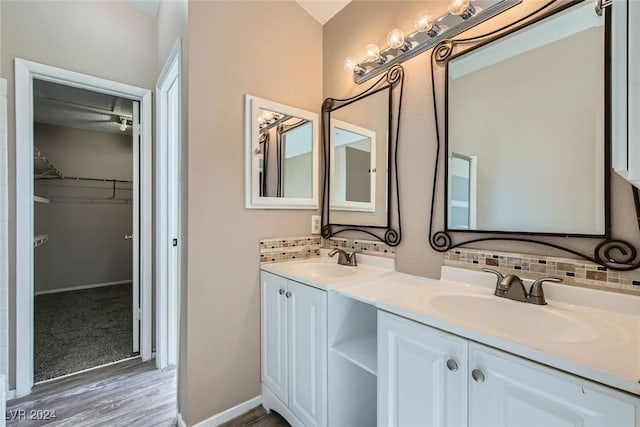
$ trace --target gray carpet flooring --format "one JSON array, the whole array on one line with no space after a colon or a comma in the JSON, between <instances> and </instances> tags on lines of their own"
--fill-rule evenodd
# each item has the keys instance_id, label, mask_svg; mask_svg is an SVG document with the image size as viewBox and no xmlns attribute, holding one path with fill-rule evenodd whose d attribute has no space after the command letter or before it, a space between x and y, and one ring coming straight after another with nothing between
<instances>
[{"instance_id":1,"label":"gray carpet flooring","mask_svg":"<svg viewBox=\"0 0 640 427\"><path fill-rule=\"evenodd\" d=\"M34 380L38 382L87 369L133 356L132 349L132 284L125 284L91 289L41 295L35 296L35 324L34 339L35 343Z\"/></svg>"}]
</instances>

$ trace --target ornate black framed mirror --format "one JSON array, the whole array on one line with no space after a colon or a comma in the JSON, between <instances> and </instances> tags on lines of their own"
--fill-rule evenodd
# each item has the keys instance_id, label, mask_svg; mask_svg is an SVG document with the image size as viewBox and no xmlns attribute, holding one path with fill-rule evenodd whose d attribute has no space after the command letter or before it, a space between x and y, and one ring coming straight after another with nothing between
<instances>
[{"instance_id":1,"label":"ornate black framed mirror","mask_svg":"<svg viewBox=\"0 0 640 427\"><path fill-rule=\"evenodd\" d=\"M431 58L434 108L436 119L437 153L429 230L429 243L434 250L441 252L486 241L516 241L551 247L615 270L632 270L640 267L637 248L627 240L612 238L610 193L611 177L611 20L609 12L596 11L593 2L580 0L570 2L550 1L513 23L477 37L444 41L434 48ZM444 179L444 223L441 230L434 228L439 179ZM595 239L593 254L588 254L564 244L571 237ZM637 190L632 188L636 216L640 217L640 199ZM439 176L439 166L444 170L444 176Z\"/></svg>"},{"instance_id":2,"label":"ornate black framed mirror","mask_svg":"<svg viewBox=\"0 0 640 427\"><path fill-rule=\"evenodd\" d=\"M322 107L322 133L325 164L324 185L322 204L322 236L327 238L345 233L359 233L379 240L391 246L397 246L402 239L399 196L397 151L401 111L404 70L400 65L393 67L366 90L355 96L346 99L326 98Z\"/></svg>"}]
</instances>

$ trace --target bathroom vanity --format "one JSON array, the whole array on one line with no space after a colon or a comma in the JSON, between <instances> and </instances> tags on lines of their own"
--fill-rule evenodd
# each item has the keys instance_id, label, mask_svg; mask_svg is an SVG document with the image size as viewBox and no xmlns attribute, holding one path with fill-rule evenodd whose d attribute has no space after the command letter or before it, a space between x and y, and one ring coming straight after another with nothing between
<instances>
[{"instance_id":1,"label":"bathroom vanity","mask_svg":"<svg viewBox=\"0 0 640 427\"><path fill-rule=\"evenodd\" d=\"M358 256L358 267L340 266L322 250L320 258L261 265L262 318L262 387L264 408L276 410L294 426L500 426L582 425L640 427L640 297L548 283L544 285L548 303L545 307L494 297L495 279L491 274L443 266L441 281L394 272L392 259Z\"/></svg>"}]
</instances>

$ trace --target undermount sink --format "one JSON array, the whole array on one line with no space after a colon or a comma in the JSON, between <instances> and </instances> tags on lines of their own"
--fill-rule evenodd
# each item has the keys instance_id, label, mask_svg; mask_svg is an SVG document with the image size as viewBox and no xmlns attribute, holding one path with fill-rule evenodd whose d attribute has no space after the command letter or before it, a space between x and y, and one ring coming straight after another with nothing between
<instances>
[{"instance_id":1,"label":"undermount sink","mask_svg":"<svg viewBox=\"0 0 640 427\"><path fill-rule=\"evenodd\" d=\"M358 271L357 267L347 266L331 263L308 262L304 262L293 265L290 267L292 272L318 279L329 278L347 278L356 275Z\"/></svg>"},{"instance_id":2,"label":"undermount sink","mask_svg":"<svg viewBox=\"0 0 640 427\"><path fill-rule=\"evenodd\" d=\"M559 309L508 300L494 296L449 294L434 296L431 300L432 307L442 314L461 321L472 323L480 327L484 326L497 334L517 338L539 340L558 343L574 343L590 341L598 337L599 333L597 329L587 323L563 313Z\"/></svg>"}]
</instances>

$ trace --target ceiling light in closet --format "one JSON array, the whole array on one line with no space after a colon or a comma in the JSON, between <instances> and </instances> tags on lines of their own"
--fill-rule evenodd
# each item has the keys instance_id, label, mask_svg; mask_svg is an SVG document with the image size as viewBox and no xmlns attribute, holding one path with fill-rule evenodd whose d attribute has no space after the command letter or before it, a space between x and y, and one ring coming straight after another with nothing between
<instances>
[{"instance_id":1,"label":"ceiling light in closet","mask_svg":"<svg viewBox=\"0 0 640 427\"><path fill-rule=\"evenodd\" d=\"M124 132L125 131L127 130L127 119L124 117L120 117L119 124L120 122L120 126L119 129Z\"/></svg>"}]
</instances>

